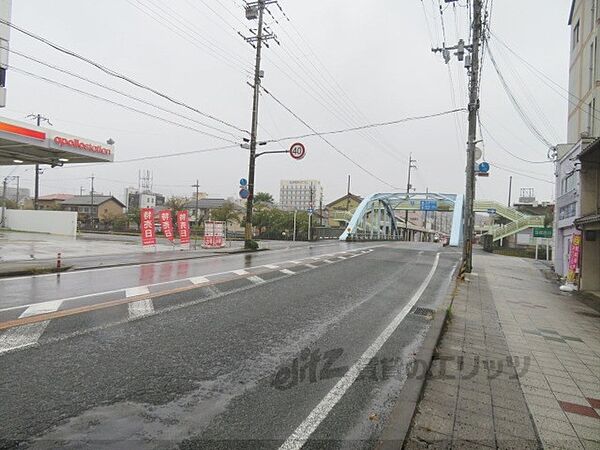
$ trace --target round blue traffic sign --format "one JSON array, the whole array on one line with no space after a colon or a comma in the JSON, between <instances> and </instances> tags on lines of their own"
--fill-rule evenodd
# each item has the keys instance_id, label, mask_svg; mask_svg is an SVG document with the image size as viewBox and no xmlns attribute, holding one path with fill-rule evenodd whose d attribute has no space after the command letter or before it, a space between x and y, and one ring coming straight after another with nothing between
<instances>
[{"instance_id":1,"label":"round blue traffic sign","mask_svg":"<svg viewBox=\"0 0 600 450\"><path fill-rule=\"evenodd\" d=\"M249 196L249 191L245 189L241 189L239 192L239 194L240 198L245 199L247 199Z\"/></svg>"},{"instance_id":2,"label":"round blue traffic sign","mask_svg":"<svg viewBox=\"0 0 600 450\"><path fill-rule=\"evenodd\" d=\"M245 178L241 178L239 183L240 183L241 186L246 186L248 182L247 181Z\"/></svg>"},{"instance_id":3,"label":"round blue traffic sign","mask_svg":"<svg viewBox=\"0 0 600 450\"><path fill-rule=\"evenodd\" d=\"M490 168L490 167L489 163L485 162L481 162L478 167L479 171L480 172L485 173L489 172Z\"/></svg>"}]
</instances>

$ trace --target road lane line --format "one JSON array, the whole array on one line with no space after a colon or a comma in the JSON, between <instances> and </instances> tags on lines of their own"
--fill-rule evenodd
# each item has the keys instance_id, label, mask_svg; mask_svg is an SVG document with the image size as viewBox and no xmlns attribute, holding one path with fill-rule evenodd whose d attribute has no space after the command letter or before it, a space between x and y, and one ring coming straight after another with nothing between
<instances>
[{"instance_id":1,"label":"road lane line","mask_svg":"<svg viewBox=\"0 0 600 450\"><path fill-rule=\"evenodd\" d=\"M139 287L134 287L126 289L125 291L126 297L133 297L139 295L145 295L150 293L148 286L137 286Z\"/></svg>"},{"instance_id":2,"label":"road lane line","mask_svg":"<svg viewBox=\"0 0 600 450\"><path fill-rule=\"evenodd\" d=\"M236 270L230 271L233 273L241 276L249 274L249 272L243 269L238 269L240 270Z\"/></svg>"},{"instance_id":3,"label":"road lane line","mask_svg":"<svg viewBox=\"0 0 600 450\"><path fill-rule=\"evenodd\" d=\"M251 276L247 278L250 281L255 284L260 284L265 283L265 280L257 276Z\"/></svg>"},{"instance_id":4,"label":"road lane line","mask_svg":"<svg viewBox=\"0 0 600 450\"><path fill-rule=\"evenodd\" d=\"M289 261L290 263L298 265L303 263L299 261L291 260L293 261Z\"/></svg>"},{"instance_id":5,"label":"road lane line","mask_svg":"<svg viewBox=\"0 0 600 450\"><path fill-rule=\"evenodd\" d=\"M316 265L306 263L305 265L304 263L305 266L310 268L313 269L318 268L318 266L314 266Z\"/></svg>"},{"instance_id":6,"label":"road lane line","mask_svg":"<svg viewBox=\"0 0 600 450\"><path fill-rule=\"evenodd\" d=\"M262 266L267 268L270 269L278 269L279 267L278 265L270 264L265 264L267 265Z\"/></svg>"},{"instance_id":7,"label":"road lane line","mask_svg":"<svg viewBox=\"0 0 600 450\"><path fill-rule=\"evenodd\" d=\"M288 269L284 269L280 270L280 272L285 274L288 275L293 275L297 273L295 272L294 272Z\"/></svg>"},{"instance_id":8,"label":"road lane line","mask_svg":"<svg viewBox=\"0 0 600 450\"><path fill-rule=\"evenodd\" d=\"M206 283L208 283L211 281L207 278L202 276L198 276L198 277L189 278L189 281L193 283L195 285Z\"/></svg>"},{"instance_id":9,"label":"road lane line","mask_svg":"<svg viewBox=\"0 0 600 450\"><path fill-rule=\"evenodd\" d=\"M34 345L36 344L50 322L49 320L32 323L19 326L9 329L0 336L0 354L13 350ZM19 319L57 311L63 301L57 300L33 305L30 306L20 314Z\"/></svg>"},{"instance_id":10,"label":"road lane line","mask_svg":"<svg viewBox=\"0 0 600 450\"><path fill-rule=\"evenodd\" d=\"M128 315L130 321L136 319L153 314L154 314L154 307L152 299L148 299L129 303L128 306Z\"/></svg>"},{"instance_id":11,"label":"road lane line","mask_svg":"<svg viewBox=\"0 0 600 450\"><path fill-rule=\"evenodd\" d=\"M27 317L50 312L53 312L59 309L60 305L62 304L62 300L55 300L51 301L35 304L28 307L19 317L20 318Z\"/></svg>"},{"instance_id":12,"label":"road lane line","mask_svg":"<svg viewBox=\"0 0 600 450\"><path fill-rule=\"evenodd\" d=\"M367 349L358 360L335 385L330 391L312 411L308 416L287 439L280 448L284 450L300 449L348 390L389 338L395 331L405 317L420 298L432 279L439 263L440 253L437 253L434 263L429 273L410 300L392 321L377 338Z\"/></svg>"}]
</instances>

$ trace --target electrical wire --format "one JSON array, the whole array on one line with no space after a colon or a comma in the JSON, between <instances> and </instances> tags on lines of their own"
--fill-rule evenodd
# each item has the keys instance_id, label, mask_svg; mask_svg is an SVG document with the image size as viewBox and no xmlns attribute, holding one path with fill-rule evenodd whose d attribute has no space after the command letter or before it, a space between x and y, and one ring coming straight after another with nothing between
<instances>
[{"instance_id":1,"label":"electrical wire","mask_svg":"<svg viewBox=\"0 0 600 450\"><path fill-rule=\"evenodd\" d=\"M237 142L230 139L208 133L202 130L152 114L124 104L81 90L65 84L27 71L14 66L10 64L10 68L15 72L62 87L86 96L112 104L131 111L140 114L192 131L230 143L238 144Z\"/></svg>"},{"instance_id":2,"label":"electrical wire","mask_svg":"<svg viewBox=\"0 0 600 450\"><path fill-rule=\"evenodd\" d=\"M554 185L556 183L553 181L551 181L547 179L539 178L534 176L530 173L524 173L511 168L508 168L491 161L489 161L492 166L509 173L520 175L529 179L533 179L539 181Z\"/></svg>"},{"instance_id":3,"label":"electrical wire","mask_svg":"<svg viewBox=\"0 0 600 450\"><path fill-rule=\"evenodd\" d=\"M272 99L288 112L300 122L314 133L315 136L317 136L321 139L339 154L361 170L377 180L382 183L394 189L401 189L384 180L363 166L347 155L328 140L318 132L303 119L283 103L269 91L263 87L261 87L263 91L269 95Z\"/></svg>"},{"instance_id":4,"label":"electrical wire","mask_svg":"<svg viewBox=\"0 0 600 450\"><path fill-rule=\"evenodd\" d=\"M172 103L190 110L210 119L232 128L238 131L249 134L249 132L226 121L213 116L185 103L140 82L136 81L129 77L92 60L73 51L65 48L18 26L4 19L0 18L0 23L4 24L17 31L27 36L45 44L58 51L73 57L89 64L95 67L105 73L116 78L123 80L137 87L150 92Z\"/></svg>"},{"instance_id":5,"label":"electrical wire","mask_svg":"<svg viewBox=\"0 0 600 450\"><path fill-rule=\"evenodd\" d=\"M238 140L242 139L239 135L226 131L179 113L162 107L153 103L111 87L57 66L43 61L36 58L20 52L13 49L9 49L0 45L0 48L3 48L14 54L52 69L71 76L107 90L118 94L165 112L190 121L205 127L228 135ZM211 133L210 136L215 137Z\"/></svg>"},{"instance_id":6,"label":"electrical wire","mask_svg":"<svg viewBox=\"0 0 600 450\"><path fill-rule=\"evenodd\" d=\"M450 110L426 115L408 117L401 119L390 121L370 124L349 128L331 131L321 132L316 132L293 136L289 136L277 139L266 141L269 142L279 142L287 140L292 140L315 136L322 136L338 134L385 126L393 125L408 122L421 120L438 117L439 117L460 112L468 111L466 108L458 108ZM272 95L267 90L263 88L267 94Z\"/></svg>"}]
</instances>

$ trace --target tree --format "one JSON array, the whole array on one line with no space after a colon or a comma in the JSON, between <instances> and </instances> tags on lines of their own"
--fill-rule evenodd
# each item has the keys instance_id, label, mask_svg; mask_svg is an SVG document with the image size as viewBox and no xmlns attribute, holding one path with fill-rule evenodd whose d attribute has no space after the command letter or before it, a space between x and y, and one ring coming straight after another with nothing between
<instances>
[{"instance_id":1,"label":"tree","mask_svg":"<svg viewBox=\"0 0 600 450\"><path fill-rule=\"evenodd\" d=\"M128 210L127 214L127 218L129 222L132 222L136 225L139 230L140 227L140 223L141 219L140 214L140 209L135 207L130 207Z\"/></svg>"},{"instance_id":2,"label":"tree","mask_svg":"<svg viewBox=\"0 0 600 450\"><path fill-rule=\"evenodd\" d=\"M266 192L259 192L254 195L254 202L255 204L262 203L272 204L274 203L274 199L272 195L270 193Z\"/></svg>"},{"instance_id":3,"label":"tree","mask_svg":"<svg viewBox=\"0 0 600 450\"><path fill-rule=\"evenodd\" d=\"M228 200L220 207L211 211L211 216L213 220L227 222L225 223L230 223L233 221L239 221L239 211L237 207L233 202Z\"/></svg>"},{"instance_id":4,"label":"tree","mask_svg":"<svg viewBox=\"0 0 600 450\"><path fill-rule=\"evenodd\" d=\"M168 208L174 211L180 211L186 209L185 207L189 200L188 198L181 196L172 196L166 201L165 206Z\"/></svg>"}]
</instances>

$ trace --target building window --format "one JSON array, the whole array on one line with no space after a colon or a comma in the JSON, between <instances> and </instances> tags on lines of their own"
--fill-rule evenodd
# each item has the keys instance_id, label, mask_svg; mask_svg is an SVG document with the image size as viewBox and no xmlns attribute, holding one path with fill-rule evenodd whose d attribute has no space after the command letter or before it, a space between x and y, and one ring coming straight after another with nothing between
<instances>
[{"instance_id":1,"label":"building window","mask_svg":"<svg viewBox=\"0 0 600 450\"><path fill-rule=\"evenodd\" d=\"M576 24L573 28L573 35L572 40L573 44L573 48L577 47L576 46L579 42L579 33L580 23L578 20Z\"/></svg>"},{"instance_id":2,"label":"building window","mask_svg":"<svg viewBox=\"0 0 600 450\"><path fill-rule=\"evenodd\" d=\"M559 220L567 219L576 215L576 202L574 202L560 208L559 211Z\"/></svg>"},{"instance_id":3,"label":"building window","mask_svg":"<svg viewBox=\"0 0 600 450\"><path fill-rule=\"evenodd\" d=\"M594 125L595 99L594 97L588 105L587 129L589 136L593 136L594 134Z\"/></svg>"},{"instance_id":4,"label":"building window","mask_svg":"<svg viewBox=\"0 0 600 450\"><path fill-rule=\"evenodd\" d=\"M565 194L573 190L576 186L576 182L575 178L574 173L568 173L563 179L561 185L561 195Z\"/></svg>"}]
</instances>

